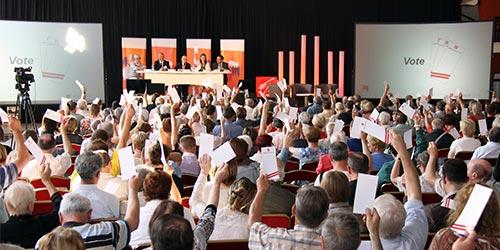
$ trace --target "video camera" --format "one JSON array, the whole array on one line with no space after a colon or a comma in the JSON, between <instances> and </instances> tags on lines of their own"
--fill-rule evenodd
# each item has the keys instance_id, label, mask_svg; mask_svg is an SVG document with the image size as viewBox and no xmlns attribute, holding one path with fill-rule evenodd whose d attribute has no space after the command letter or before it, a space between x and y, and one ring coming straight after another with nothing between
<instances>
[{"instance_id":1,"label":"video camera","mask_svg":"<svg viewBox=\"0 0 500 250\"><path fill-rule=\"evenodd\" d=\"M32 68L33 67L22 68L24 67L16 67L15 66L14 71L16 73L15 78L16 82L16 89L20 91L21 93L25 93L29 91L30 89L30 82L34 82L34 75L26 72L31 72Z\"/></svg>"}]
</instances>

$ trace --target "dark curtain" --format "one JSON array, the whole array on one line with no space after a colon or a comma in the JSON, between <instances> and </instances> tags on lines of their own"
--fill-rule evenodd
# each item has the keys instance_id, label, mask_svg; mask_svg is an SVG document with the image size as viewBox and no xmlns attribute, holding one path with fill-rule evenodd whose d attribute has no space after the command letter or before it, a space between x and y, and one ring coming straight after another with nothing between
<instances>
[{"instance_id":1,"label":"dark curtain","mask_svg":"<svg viewBox=\"0 0 500 250\"><path fill-rule=\"evenodd\" d=\"M347 0L343 1L259 0L168 0L0 0L0 19L67 22L95 22L103 24L104 63L106 98L108 102L118 99L121 92L121 37L162 37L177 38L178 57L185 52L185 38L212 38L212 60L219 51L221 38L245 38L245 78L251 82L259 75L277 75L277 50L285 50L285 77L288 77L288 50L294 50L296 54L296 74L295 79L299 80L300 44L300 34L308 34L307 47L307 82L311 84L313 76L313 35L320 35L321 59L321 81L326 83L327 73L327 50L346 50L346 61L345 63L347 92L352 89L354 26L356 22L438 22L459 21L459 0L421 0L417 1L399 0ZM148 39L148 68L151 63L150 46ZM16 34L2 34L2 40ZM335 77L337 77L337 58L335 58Z\"/></svg>"}]
</instances>

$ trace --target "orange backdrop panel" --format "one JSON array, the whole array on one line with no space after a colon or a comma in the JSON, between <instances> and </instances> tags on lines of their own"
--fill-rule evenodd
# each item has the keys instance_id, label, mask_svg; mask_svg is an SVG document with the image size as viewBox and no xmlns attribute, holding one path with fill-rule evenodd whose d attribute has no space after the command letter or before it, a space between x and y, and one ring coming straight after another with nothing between
<instances>
[{"instance_id":1,"label":"orange backdrop panel","mask_svg":"<svg viewBox=\"0 0 500 250\"><path fill-rule=\"evenodd\" d=\"M177 62L177 56L176 39L166 38L152 38L151 44L152 52L152 61L154 64L154 61L158 60L158 55L161 51L164 55L166 60L170 61L172 63L171 67L174 68Z\"/></svg>"}]
</instances>

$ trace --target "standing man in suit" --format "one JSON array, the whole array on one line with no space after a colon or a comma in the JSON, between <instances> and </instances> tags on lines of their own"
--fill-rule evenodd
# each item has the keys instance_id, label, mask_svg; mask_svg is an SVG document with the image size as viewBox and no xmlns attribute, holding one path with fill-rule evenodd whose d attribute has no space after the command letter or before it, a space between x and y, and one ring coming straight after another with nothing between
<instances>
[{"instance_id":1,"label":"standing man in suit","mask_svg":"<svg viewBox=\"0 0 500 250\"><path fill-rule=\"evenodd\" d=\"M224 71L229 70L229 66L228 63L224 62L224 58L223 55L218 55L216 58L216 62L212 64L211 70L213 71L214 70Z\"/></svg>"},{"instance_id":2,"label":"standing man in suit","mask_svg":"<svg viewBox=\"0 0 500 250\"><path fill-rule=\"evenodd\" d=\"M187 61L187 57L186 55L182 55L181 60L181 62L177 63L176 67L174 68L179 71L180 70L191 70L191 66Z\"/></svg>"},{"instance_id":3,"label":"standing man in suit","mask_svg":"<svg viewBox=\"0 0 500 250\"><path fill-rule=\"evenodd\" d=\"M169 62L164 59L164 55L161 51L158 56L158 61L157 59L154 63L154 70L158 70L165 71L171 68Z\"/></svg>"}]
</instances>

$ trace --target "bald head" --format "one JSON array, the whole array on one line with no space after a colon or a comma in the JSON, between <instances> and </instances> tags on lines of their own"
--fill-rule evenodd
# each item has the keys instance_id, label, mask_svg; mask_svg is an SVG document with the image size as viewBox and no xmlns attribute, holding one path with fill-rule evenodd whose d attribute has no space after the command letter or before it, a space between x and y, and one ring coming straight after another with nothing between
<instances>
[{"instance_id":1,"label":"bald head","mask_svg":"<svg viewBox=\"0 0 500 250\"><path fill-rule=\"evenodd\" d=\"M483 159L475 159L468 162L467 167L467 175L469 179L469 181L476 183L483 183L487 181L491 178L492 172L492 168L489 162Z\"/></svg>"}]
</instances>

